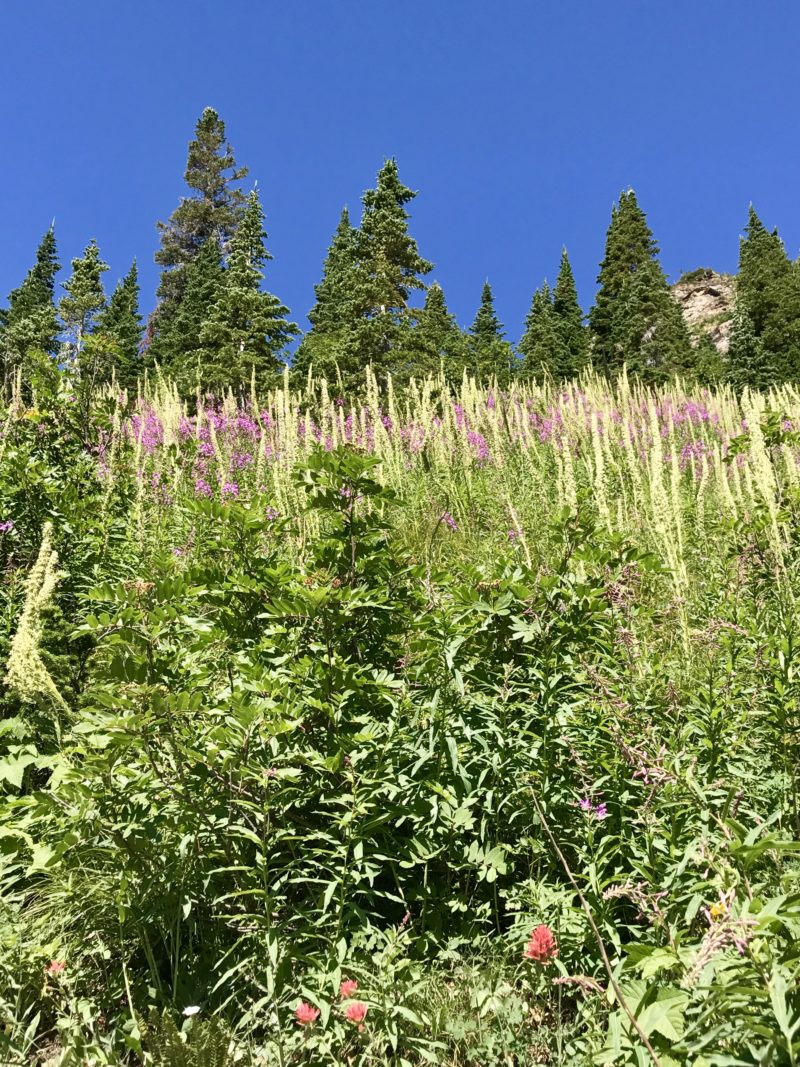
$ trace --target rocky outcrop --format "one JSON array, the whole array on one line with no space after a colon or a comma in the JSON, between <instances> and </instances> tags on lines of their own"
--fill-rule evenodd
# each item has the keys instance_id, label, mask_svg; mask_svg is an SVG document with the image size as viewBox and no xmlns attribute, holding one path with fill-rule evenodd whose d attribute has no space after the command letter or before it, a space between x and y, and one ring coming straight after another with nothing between
<instances>
[{"instance_id":1,"label":"rocky outcrop","mask_svg":"<svg viewBox=\"0 0 800 1067\"><path fill-rule=\"evenodd\" d=\"M708 268L702 268L683 275L672 287L673 295L680 307L695 344L704 336L708 336L720 352L727 353L735 295L735 278L731 275L718 273Z\"/></svg>"}]
</instances>

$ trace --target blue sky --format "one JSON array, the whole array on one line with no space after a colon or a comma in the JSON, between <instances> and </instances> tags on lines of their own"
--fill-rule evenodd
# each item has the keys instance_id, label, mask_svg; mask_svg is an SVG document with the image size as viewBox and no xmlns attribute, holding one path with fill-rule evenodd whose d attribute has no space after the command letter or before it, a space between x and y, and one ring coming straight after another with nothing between
<instances>
[{"instance_id":1,"label":"blue sky","mask_svg":"<svg viewBox=\"0 0 800 1067\"><path fill-rule=\"evenodd\" d=\"M800 224L797 50L800 39L800 7L795 0L619 0L431 0L401 3L384 0L76 0L3 0L0 17L4 157L0 180L4 218L0 273L1 297L21 280L53 216L63 263L95 236L110 267L109 287L137 256L142 274L144 309L149 310L157 280L155 220L169 216L182 192L187 143L203 106L213 105L224 118L238 159L258 182L267 215L270 252L267 283L304 327L323 258L343 203L358 215L360 197L386 156L397 156L402 179L420 194L412 206L412 230L461 323L471 322L487 275L511 340L518 338L534 287L555 275L562 243L568 247L585 306L590 304L612 203L621 189L633 185L662 249L662 263L670 276L701 265L732 271L750 200L767 225L778 227L792 256L800 252Z\"/></svg>"}]
</instances>

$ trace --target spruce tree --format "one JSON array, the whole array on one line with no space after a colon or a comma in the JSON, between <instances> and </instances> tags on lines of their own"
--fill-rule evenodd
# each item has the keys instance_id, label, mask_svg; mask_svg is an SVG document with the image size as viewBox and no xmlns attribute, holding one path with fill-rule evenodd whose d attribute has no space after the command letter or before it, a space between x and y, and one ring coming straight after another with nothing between
<instances>
[{"instance_id":1,"label":"spruce tree","mask_svg":"<svg viewBox=\"0 0 800 1067\"><path fill-rule=\"evenodd\" d=\"M673 374L688 369L693 357L688 331L658 261L658 248L633 190L621 193L618 205L614 205L598 281L600 287L588 320L593 335L592 356L597 369L616 374L625 362L632 372L651 382L665 381Z\"/></svg>"},{"instance_id":2,"label":"spruce tree","mask_svg":"<svg viewBox=\"0 0 800 1067\"><path fill-rule=\"evenodd\" d=\"M177 382L180 389L187 391L193 389L197 383L208 354L203 351L200 340L201 330L211 308L217 301L225 282L225 274L220 247L215 238L211 238L202 247L198 255L186 271L186 285L183 297L171 318L165 325L158 347L157 363L162 371ZM148 347L148 355L152 362L153 349Z\"/></svg>"},{"instance_id":3,"label":"spruce tree","mask_svg":"<svg viewBox=\"0 0 800 1067\"><path fill-rule=\"evenodd\" d=\"M71 260L72 273L70 277L63 285L66 294L59 303L59 311L66 332L70 340L70 350L73 357L79 360L86 336L93 330L97 315L105 305L106 299L102 281L102 274L109 269L108 265L100 259L100 253L96 241L92 240L86 248L82 257Z\"/></svg>"},{"instance_id":4,"label":"spruce tree","mask_svg":"<svg viewBox=\"0 0 800 1067\"><path fill-rule=\"evenodd\" d=\"M358 230L351 225L348 208L344 207L324 263L322 280L315 287L316 303L308 315L312 328L304 337L294 357L293 368L297 375L306 376L310 367L316 375L336 379L338 365L347 339L356 329L360 316L356 290L358 282Z\"/></svg>"},{"instance_id":5,"label":"spruce tree","mask_svg":"<svg viewBox=\"0 0 800 1067\"><path fill-rule=\"evenodd\" d=\"M725 379L738 390L747 387L755 389L767 388L773 382L775 373L761 340L757 335L749 310L743 302L737 301L733 318L725 367Z\"/></svg>"},{"instance_id":6,"label":"spruce tree","mask_svg":"<svg viewBox=\"0 0 800 1067\"><path fill-rule=\"evenodd\" d=\"M800 272L796 264L790 262L777 230L767 231L751 204L745 234L740 243L739 271L737 279L737 299L746 309L755 336L760 340L766 363L771 366L776 380L795 380L800 370Z\"/></svg>"},{"instance_id":7,"label":"spruce tree","mask_svg":"<svg viewBox=\"0 0 800 1067\"><path fill-rule=\"evenodd\" d=\"M496 314L491 286L488 280L483 285L480 305L469 331L470 372L477 378L486 381L495 376L500 384L507 384L515 362L511 346L504 338L504 330Z\"/></svg>"},{"instance_id":8,"label":"spruce tree","mask_svg":"<svg viewBox=\"0 0 800 1067\"><path fill-rule=\"evenodd\" d=\"M357 268L353 275L353 290L358 316L355 328L346 338L346 374L351 379L360 377L366 363L370 361L378 372L393 372L396 356L403 362L399 343L412 313L407 305L411 291L426 289L421 276L430 272L434 265L421 257L416 242L408 232L409 215L405 207L417 194L400 182L396 160L390 158L379 171L375 188L364 192L361 224L357 236Z\"/></svg>"},{"instance_id":9,"label":"spruce tree","mask_svg":"<svg viewBox=\"0 0 800 1067\"><path fill-rule=\"evenodd\" d=\"M139 290L137 265L135 259L128 272L115 288L106 307L98 317L97 330L111 354L111 363L117 381L122 388L131 388L134 384L141 367L140 346L142 338L142 321L139 312Z\"/></svg>"},{"instance_id":10,"label":"spruce tree","mask_svg":"<svg viewBox=\"0 0 800 1067\"><path fill-rule=\"evenodd\" d=\"M530 310L525 320L525 331L518 345L518 349L522 356L521 372L528 380L548 376L558 379L571 376L573 372L571 355L560 330L560 322L555 313L553 295L546 281L534 294Z\"/></svg>"},{"instance_id":11,"label":"spruce tree","mask_svg":"<svg viewBox=\"0 0 800 1067\"><path fill-rule=\"evenodd\" d=\"M159 302L150 331L155 355L163 361L165 354L158 336L176 313L188 285L188 269L207 242L213 238L225 254L245 208L246 195L235 185L247 175L247 169L236 165L232 148L226 139L224 122L213 108L205 108L196 125L195 138L189 143L187 165L184 178L192 194L183 198L167 222L158 222L161 244L154 260L163 267L158 293Z\"/></svg>"},{"instance_id":12,"label":"spruce tree","mask_svg":"<svg viewBox=\"0 0 800 1067\"><path fill-rule=\"evenodd\" d=\"M55 277L59 269L54 231L52 226L44 235L38 247L34 266L29 270L21 285L9 294L9 308L0 310L0 349L2 353L4 386L8 388L16 369L23 364L29 351L54 356L58 350L57 334L59 330L54 302Z\"/></svg>"},{"instance_id":13,"label":"spruce tree","mask_svg":"<svg viewBox=\"0 0 800 1067\"><path fill-rule=\"evenodd\" d=\"M403 346L407 359L407 374L401 377L436 375L442 370L448 381L456 383L462 379L464 370L469 364L469 353L467 339L448 309L443 289L438 282L433 282L427 290L423 308L417 313L415 323L406 330Z\"/></svg>"},{"instance_id":14,"label":"spruce tree","mask_svg":"<svg viewBox=\"0 0 800 1067\"><path fill-rule=\"evenodd\" d=\"M566 248L562 252L559 270L553 294L553 311L559 336L567 355L560 369L560 376L573 377L584 368L588 360L588 336L584 321L584 315L579 303L576 284Z\"/></svg>"},{"instance_id":15,"label":"spruce tree","mask_svg":"<svg viewBox=\"0 0 800 1067\"><path fill-rule=\"evenodd\" d=\"M241 388L249 383L253 370L260 381L268 380L279 368L279 355L291 337L299 332L297 325L287 320L288 310L273 294L260 290L265 262L271 258L265 247L264 215L256 190L249 195L246 209L232 241L224 283L200 331L200 343L205 355L201 373L203 383L220 392L224 387Z\"/></svg>"}]
</instances>

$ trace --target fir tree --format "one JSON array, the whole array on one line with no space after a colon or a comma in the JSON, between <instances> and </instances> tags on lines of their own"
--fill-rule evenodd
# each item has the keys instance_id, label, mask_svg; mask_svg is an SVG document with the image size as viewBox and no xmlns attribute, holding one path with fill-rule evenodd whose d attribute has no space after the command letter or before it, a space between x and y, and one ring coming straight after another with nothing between
<instances>
[{"instance_id":1,"label":"fir tree","mask_svg":"<svg viewBox=\"0 0 800 1067\"><path fill-rule=\"evenodd\" d=\"M134 261L125 277L119 281L110 298L107 306L98 317L97 329L111 353L111 362L118 382L123 389L133 387L141 367L140 346L142 338L142 321L139 312L138 264Z\"/></svg>"},{"instance_id":2,"label":"fir tree","mask_svg":"<svg viewBox=\"0 0 800 1067\"><path fill-rule=\"evenodd\" d=\"M344 207L324 263L322 280L315 288L316 303L308 315L312 328L304 337L294 357L293 368L297 374L305 376L312 367L315 375L336 378L338 371L338 361L342 356L347 338L355 332L360 316L356 292L358 281L358 230L351 226L348 209Z\"/></svg>"},{"instance_id":3,"label":"fir tree","mask_svg":"<svg viewBox=\"0 0 800 1067\"><path fill-rule=\"evenodd\" d=\"M588 336L584 321L584 315L579 303L576 284L566 248L562 252L558 275L553 294L553 308L556 325L561 342L566 352L566 358L560 369L560 375L564 377L573 377L584 368L588 360Z\"/></svg>"},{"instance_id":4,"label":"fir tree","mask_svg":"<svg viewBox=\"0 0 800 1067\"><path fill-rule=\"evenodd\" d=\"M777 230L767 231L751 204L745 234L740 243L739 272L737 279L737 299L745 307L755 336L761 343L766 363L771 366L777 380L794 380L800 371L800 273L796 264L790 262Z\"/></svg>"},{"instance_id":5,"label":"fir tree","mask_svg":"<svg viewBox=\"0 0 800 1067\"><path fill-rule=\"evenodd\" d=\"M559 328L560 324L555 312L553 295L546 281L534 294L530 310L525 320L525 331L517 347L523 358L520 370L528 380L544 376L550 376L557 379L573 374L571 356Z\"/></svg>"},{"instance_id":6,"label":"fir tree","mask_svg":"<svg viewBox=\"0 0 800 1067\"><path fill-rule=\"evenodd\" d=\"M21 285L9 294L9 307L0 311L0 348L2 352L4 385L8 388L15 371L24 361L28 353L33 351L54 356L58 349L58 324L54 302L55 276L59 269L54 231L51 227L43 237L38 247L34 266L29 270Z\"/></svg>"},{"instance_id":7,"label":"fir tree","mask_svg":"<svg viewBox=\"0 0 800 1067\"><path fill-rule=\"evenodd\" d=\"M399 354L399 342L410 315L408 304L410 292L426 288L421 276L433 270L433 265L420 256L416 242L409 233L406 206L417 194L400 182L396 160L390 158L379 171L375 188L364 192L361 224L357 236L357 267L351 278L358 316L355 328L347 337L345 355L347 376L351 379L359 377L366 363L371 362L378 372L393 371L394 356Z\"/></svg>"},{"instance_id":8,"label":"fir tree","mask_svg":"<svg viewBox=\"0 0 800 1067\"><path fill-rule=\"evenodd\" d=\"M403 346L408 363L406 378L412 376L422 377L432 374L439 374L440 368L450 382L459 382L469 362L469 353L467 339L448 309L444 293L438 282L434 282L427 290L423 308L417 314L415 324L407 329Z\"/></svg>"},{"instance_id":9,"label":"fir tree","mask_svg":"<svg viewBox=\"0 0 800 1067\"><path fill-rule=\"evenodd\" d=\"M163 361L156 359L165 374L175 379L182 390L192 389L197 383L204 357L201 351L200 336L201 330L211 308L217 300L225 281L225 274L220 247L214 238L208 240L186 272L186 285L183 297L174 314L166 324L157 349L163 353ZM152 357L153 349L148 347L148 357Z\"/></svg>"},{"instance_id":10,"label":"fir tree","mask_svg":"<svg viewBox=\"0 0 800 1067\"><path fill-rule=\"evenodd\" d=\"M161 245L155 256L156 262L164 268L158 290L159 303L150 332L158 358L164 359L163 347L158 342L158 336L176 313L188 285L188 269L210 239L214 239L225 254L245 208L246 195L234 185L246 177L247 169L236 165L232 148L226 140L224 122L213 108L205 108L196 125L195 137L189 144L187 165L184 177L192 195L183 198L167 222L158 222Z\"/></svg>"},{"instance_id":11,"label":"fir tree","mask_svg":"<svg viewBox=\"0 0 800 1067\"><path fill-rule=\"evenodd\" d=\"M658 248L633 191L621 193L619 204L612 209L612 219L607 234L605 254L598 278L600 287L589 318L593 338L592 357L598 369L611 373L618 372L625 362L631 371L650 381L664 381L674 373L687 369L692 359L690 340L680 309L674 299L657 259Z\"/></svg>"},{"instance_id":12,"label":"fir tree","mask_svg":"<svg viewBox=\"0 0 800 1067\"><path fill-rule=\"evenodd\" d=\"M71 352L78 360L84 345L85 338L93 329L97 315L105 305L106 299L102 281L102 274L110 268L100 258L99 248L93 239L86 248L83 256L71 261L72 273L70 277L63 285L66 294L59 303L59 311L66 333L71 339Z\"/></svg>"},{"instance_id":13,"label":"fir tree","mask_svg":"<svg viewBox=\"0 0 800 1067\"><path fill-rule=\"evenodd\" d=\"M477 378L485 381L495 376L500 384L507 383L513 368L514 358L511 346L505 341L503 328L496 314L491 286L488 280L483 285L480 305L469 332L470 370Z\"/></svg>"},{"instance_id":14,"label":"fir tree","mask_svg":"<svg viewBox=\"0 0 800 1067\"><path fill-rule=\"evenodd\" d=\"M267 380L279 367L278 355L291 337L299 332L297 325L286 320L288 309L273 295L260 289L265 262L271 258L265 247L264 215L256 190L249 195L246 210L232 240L228 266L217 298L200 330L200 342L204 355L201 375L203 383L219 391L227 387L240 388L249 383L253 370L261 381Z\"/></svg>"},{"instance_id":15,"label":"fir tree","mask_svg":"<svg viewBox=\"0 0 800 1067\"><path fill-rule=\"evenodd\" d=\"M725 367L725 379L738 390L747 387L754 389L768 388L774 378L774 369L770 363L769 356L756 332L747 306L738 300L733 318Z\"/></svg>"}]
</instances>

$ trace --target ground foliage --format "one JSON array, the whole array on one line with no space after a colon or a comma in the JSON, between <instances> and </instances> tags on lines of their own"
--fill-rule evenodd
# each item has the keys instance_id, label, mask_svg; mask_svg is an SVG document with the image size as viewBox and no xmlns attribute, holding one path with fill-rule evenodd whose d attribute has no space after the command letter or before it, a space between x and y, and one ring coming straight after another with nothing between
<instances>
[{"instance_id":1,"label":"ground foliage","mask_svg":"<svg viewBox=\"0 0 800 1067\"><path fill-rule=\"evenodd\" d=\"M689 396L581 381L571 393L506 394L431 380L402 401L368 387L350 424L325 383L237 408L232 399L180 408L165 383L141 399L84 393L68 372L50 376L4 411L0 495L3 561L2 650L10 666L0 725L0 959L3 1063L138 1064L791 1064L800 1056L800 816L798 812L797 444L787 393ZM50 564L53 543L59 583L43 604ZM515 435L518 400L531 436Z\"/></svg>"}]
</instances>

